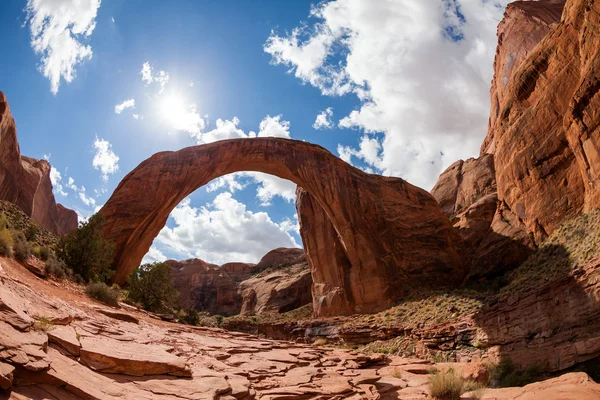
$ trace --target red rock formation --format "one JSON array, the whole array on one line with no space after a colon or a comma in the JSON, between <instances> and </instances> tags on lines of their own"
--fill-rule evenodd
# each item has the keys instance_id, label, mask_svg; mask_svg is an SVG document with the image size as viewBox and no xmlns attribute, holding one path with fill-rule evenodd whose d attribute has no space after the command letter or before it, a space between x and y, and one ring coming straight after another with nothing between
<instances>
[{"instance_id":1,"label":"red rock formation","mask_svg":"<svg viewBox=\"0 0 600 400\"><path fill-rule=\"evenodd\" d=\"M169 260L165 262L172 268L170 274L176 288L180 294L180 302L183 307L196 309L214 314L229 316L239 314L242 303L242 297L237 293L240 282L250 277L252 264L238 263L225 264L221 267L203 261L199 259L190 259L182 261Z\"/></svg>"},{"instance_id":2,"label":"red rock formation","mask_svg":"<svg viewBox=\"0 0 600 400\"><path fill-rule=\"evenodd\" d=\"M52 185L50 179L50 165L47 161L21 156L16 134L16 127L15 122L10 112L10 108L4 94L0 91L0 199L9 201L17 205L36 222L54 234L62 235L77 227L77 215L74 211L67 209L61 205L56 203L52 191Z\"/></svg>"},{"instance_id":3,"label":"red rock formation","mask_svg":"<svg viewBox=\"0 0 600 400\"><path fill-rule=\"evenodd\" d=\"M324 211L338 235L340 244L351 266L351 282L362 295L343 312L372 312L386 308L406 291L415 286L447 286L459 283L465 275L464 265L459 254L460 240L432 197L426 192L400 179L367 174L349 165L319 146L304 142L277 138L254 138L229 140L191 147L175 152L158 153L142 163L124 178L101 211L106 217L105 236L116 243L115 282L122 283L148 250L154 238L165 224L172 209L190 193L219 176L238 171L257 171L272 174L292 181L306 190ZM324 270L341 268L336 265L323 265L314 263L315 268Z\"/></svg>"},{"instance_id":4,"label":"red rock formation","mask_svg":"<svg viewBox=\"0 0 600 400\"><path fill-rule=\"evenodd\" d=\"M493 155L484 155L477 159L471 158L465 161L461 160L456 162L449 167L441 174L431 192L433 196L438 202L442 212L449 217L455 216L466 209L478 200L485 196L496 192L496 185Z\"/></svg>"},{"instance_id":5,"label":"red rock formation","mask_svg":"<svg viewBox=\"0 0 600 400\"><path fill-rule=\"evenodd\" d=\"M509 78L499 110L499 116L491 127L495 143L495 159L498 196L534 236L538 244L561 222L581 212L599 206L597 165L600 116L598 112L600 101L598 78L600 66L598 20L600 5L597 1L571 0L566 3L561 22L554 26ZM544 3L532 2L531 7L542 7Z\"/></svg>"},{"instance_id":6,"label":"red rock formation","mask_svg":"<svg viewBox=\"0 0 600 400\"><path fill-rule=\"evenodd\" d=\"M240 283L238 290L243 299L240 314L247 315L266 313L272 312L283 313L311 303L312 299L311 292L312 279L304 250L297 248L277 248L267 253L252 270L253 276Z\"/></svg>"},{"instance_id":7,"label":"red rock formation","mask_svg":"<svg viewBox=\"0 0 600 400\"><path fill-rule=\"evenodd\" d=\"M469 265L469 280L491 279L515 268L526 259L535 245L525 226L508 208L504 203L499 202L496 190L495 170L493 156L488 153L476 159L472 158L466 161L459 160L442 173L431 192L438 202L442 210L452 221L454 227L465 242L465 256Z\"/></svg>"},{"instance_id":8,"label":"red rock formation","mask_svg":"<svg viewBox=\"0 0 600 400\"><path fill-rule=\"evenodd\" d=\"M515 1L506 7L504 18L500 23L497 30L498 42L494 64L494 76L490 92L491 96L491 106L488 133L481 147L481 155L488 153L492 154L495 152L494 127L499 116L501 106L506 96L506 89L509 79L515 71L550 30L553 25L559 22L565 2L561 0L541 0L539 1Z\"/></svg>"},{"instance_id":9,"label":"red rock formation","mask_svg":"<svg viewBox=\"0 0 600 400\"><path fill-rule=\"evenodd\" d=\"M283 313L311 303L311 277L303 250L296 248L278 248L267 253L257 265L244 263L229 263L219 266L205 262L199 259L192 259L178 262L173 260L165 261L171 268L171 277L180 295L180 304L184 307L226 316L241 314L246 315L274 312Z\"/></svg>"}]
</instances>

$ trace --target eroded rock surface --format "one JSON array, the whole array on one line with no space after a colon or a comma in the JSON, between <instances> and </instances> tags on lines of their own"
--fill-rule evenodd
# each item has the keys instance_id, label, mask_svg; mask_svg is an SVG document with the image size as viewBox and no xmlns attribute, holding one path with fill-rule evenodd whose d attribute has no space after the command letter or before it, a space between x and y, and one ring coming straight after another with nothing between
<instances>
[{"instance_id":1,"label":"eroded rock surface","mask_svg":"<svg viewBox=\"0 0 600 400\"><path fill-rule=\"evenodd\" d=\"M180 295L180 302L184 307L226 316L241 314L246 315L270 312L283 313L311 303L311 276L304 251L297 248L278 248L267 253L258 264L236 263L227 263L219 266L196 259L192 259L179 262L171 260L165 262L171 266L171 276Z\"/></svg>"},{"instance_id":2,"label":"eroded rock surface","mask_svg":"<svg viewBox=\"0 0 600 400\"><path fill-rule=\"evenodd\" d=\"M319 146L304 142L277 138L254 138L227 140L183 149L176 152L164 152L156 154L143 162L124 178L101 211L106 217L105 236L116 243L115 282L122 283L147 252L154 238L165 224L172 209L191 192L220 176L238 171L257 171L272 174L292 181L306 190L323 210L338 236L338 240L351 266L349 277L355 289L351 301L344 306L343 313L379 311L386 308L413 286L450 286L460 283L466 272L460 253L462 243L432 197L426 192L400 179L367 174L349 165ZM322 270L344 270L344 266L319 264L313 260L312 267ZM311 257L310 243L305 243L307 254Z\"/></svg>"},{"instance_id":3,"label":"eroded rock surface","mask_svg":"<svg viewBox=\"0 0 600 400\"><path fill-rule=\"evenodd\" d=\"M551 27L549 32L512 73L505 87L503 100L499 104L498 116L491 126L495 145L494 155L499 199L519 218L539 244L564 220L570 218L584 210L590 210L600 205L600 197L597 189L598 135L600 98L598 80L598 69L600 65L598 19L600 5L599 1L569 0L565 5L561 21ZM528 2L531 9L544 10L548 2ZM519 37L514 40L526 40Z\"/></svg>"},{"instance_id":4,"label":"eroded rock surface","mask_svg":"<svg viewBox=\"0 0 600 400\"><path fill-rule=\"evenodd\" d=\"M6 200L17 205L36 222L54 234L62 235L77 227L78 219L76 212L56 203L52 190L50 175L51 165L45 160L38 160L21 155L16 133L16 126L5 95L0 90L0 199Z\"/></svg>"},{"instance_id":5,"label":"eroded rock surface","mask_svg":"<svg viewBox=\"0 0 600 400\"><path fill-rule=\"evenodd\" d=\"M491 98L491 103L488 133L481 147L481 156L486 153L493 154L495 150L494 126L500 115L500 108L505 99L509 80L538 43L546 36L552 27L560 21L565 0L542 0L540 1L516 1L507 5L504 17L497 28L498 44L494 64L494 75L490 92Z\"/></svg>"}]
</instances>

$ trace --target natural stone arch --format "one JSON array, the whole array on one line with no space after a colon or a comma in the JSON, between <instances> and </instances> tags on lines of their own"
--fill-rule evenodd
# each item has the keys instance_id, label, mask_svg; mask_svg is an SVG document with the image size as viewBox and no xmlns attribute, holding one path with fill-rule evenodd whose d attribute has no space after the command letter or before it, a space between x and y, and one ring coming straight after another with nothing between
<instances>
[{"instance_id":1,"label":"natural stone arch","mask_svg":"<svg viewBox=\"0 0 600 400\"><path fill-rule=\"evenodd\" d=\"M320 146L295 140L272 138L253 138L228 140L190 147L174 152L160 152L144 161L123 179L101 211L106 217L104 235L116 244L114 282L122 284L132 269L137 266L166 222L170 213L187 195L216 178L239 171L256 171L274 175L294 182L309 194L311 208L316 210L322 226L309 226L310 212L298 208L303 221L302 236L313 272L345 270L344 287L339 287L337 282L322 282L344 300L332 302L332 306L322 305L324 299L312 298L321 304L316 310L319 315L377 311L387 307L410 288L421 285L432 286L446 286L460 282L464 276L464 264L459 256L458 239L449 222L429 193L400 179L368 174L349 165ZM328 245L336 243L341 257L323 258ZM306 240L320 229L326 230L321 240ZM336 274L314 274L325 280ZM341 261L344 266L334 265Z\"/></svg>"}]
</instances>

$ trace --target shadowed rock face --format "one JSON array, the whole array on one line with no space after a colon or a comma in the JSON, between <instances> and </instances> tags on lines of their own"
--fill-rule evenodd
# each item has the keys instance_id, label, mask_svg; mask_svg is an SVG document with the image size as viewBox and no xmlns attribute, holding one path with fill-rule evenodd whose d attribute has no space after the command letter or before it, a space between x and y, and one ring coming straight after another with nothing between
<instances>
[{"instance_id":1,"label":"shadowed rock face","mask_svg":"<svg viewBox=\"0 0 600 400\"><path fill-rule=\"evenodd\" d=\"M101 211L106 217L104 233L108 239L116 243L114 282L123 283L130 271L138 264L167 220L169 213L190 193L218 177L238 171L259 171L290 180L310 193L315 205L322 209L337 234L342 248L350 264L352 283L361 296L345 308L346 313L359 311L370 312L384 309L411 287L426 286L446 286L459 283L466 273L460 255L460 240L432 197L427 192L400 179L367 174L349 165L319 146L294 140L271 138L255 138L229 140L186 148L176 152L162 152L150 157L125 177ZM314 268L321 270L338 269L339 265L324 265L313 262ZM304 245L311 257L311 242Z\"/></svg>"},{"instance_id":2,"label":"shadowed rock face","mask_svg":"<svg viewBox=\"0 0 600 400\"><path fill-rule=\"evenodd\" d=\"M0 199L9 201L19 207L36 222L54 234L62 235L77 227L78 219L76 212L56 203L52 190L50 175L51 165L45 160L38 160L21 155L16 133L16 126L5 95L0 91Z\"/></svg>"}]
</instances>

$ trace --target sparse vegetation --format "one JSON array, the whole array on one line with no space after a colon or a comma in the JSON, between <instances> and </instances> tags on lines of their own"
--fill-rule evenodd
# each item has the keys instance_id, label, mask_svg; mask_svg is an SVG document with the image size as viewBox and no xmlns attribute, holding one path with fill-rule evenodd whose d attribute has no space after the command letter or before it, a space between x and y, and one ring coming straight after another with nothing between
<instances>
[{"instance_id":1,"label":"sparse vegetation","mask_svg":"<svg viewBox=\"0 0 600 400\"><path fill-rule=\"evenodd\" d=\"M328 344L328 342L326 338L317 338L313 343L314 346L324 346Z\"/></svg>"},{"instance_id":2,"label":"sparse vegetation","mask_svg":"<svg viewBox=\"0 0 600 400\"><path fill-rule=\"evenodd\" d=\"M490 387L514 387L523 386L539 380L543 377L545 369L538 364L534 364L530 365L524 369L520 369L513 363L511 359L507 358L500 361L498 364L486 366L490 374Z\"/></svg>"},{"instance_id":3,"label":"sparse vegetation","mask_svg":"<svg viewBox=\"0 0 600 400\"><path fill-rule=\"evenodd\" d=\"M200 325L201 320L200 319L200 315L197 310L193 309L189 309L191 310L180 310L177 317L178 317L179 321L186 324L196 326L196 325Z\"/></svg>"},{"instance_id":4,"label":"sparse vegetation","mask_svg":"<svg viewBox=\"0 0 600 400\"><path fill-rule=\"evenodd\" d=\"M593 212L581 215L576 218L565 222L558 228L551 235L534 253L509 276L509 284L502 289L501 294L512 293L518 291L528 290L532 285L539 286L540 282L548 282L562 278L577 271L584 264L595 256L600 255L600 208Z\"/></svg>"},{"instance_id":5,"label":"sparse vegetation","mask_svg":"<svg viewBox=\"0 0 600 400\"><path fill-rule=\"evenodd\" d=\"M460 373L451 368L444 371L436 371L431 374L429 385L430 394L434 399L445 400L458 400L463 393L477 390L483 388L483 385L473 381L465 380Z\"/></svg>"},{"instance_id":6,"label":"sparse vegetation","mask_svg":"<svg viewBox=\"0 0 600 400\"><path fill-rule=\"evenodd\" d=\"M54 325L53 325L51 320L45 317L40 317L34 322L33 329L37 331L41 331L46 332L54 328Z\"/></svg>"},{"instance_id":7,"label":"sparse vegetation","mask_svg":"<svg viewBox=\"0 0 600 400\"><path fill-rule=\"evenodd\" d=\"M45 270L47 275L54 278L59 279L63 279L72 277L72 272L62 260L58 260L52 252L47 259L45 266Z\"/></svg>"},{"instance_id":8,"label":"sparse vegetation","mask_svg":"<svg viewBox=\"0 0 600 400\"><path fill-rule=\"evenodd\" d=\"M14 256L17 261L22 262L26 260L32 253L32 249L31 245L27 241L25 235L21 232L12 230L13 242L13 250Z\"/></svg>"},{"instance_id":9,"label":"sparse vegetation","mask_svg":"<svg viewBox=\"0 0 600 400\"><path fill-rule=\"evenodd\" d=\"M117 306L121 295L120 291L109 287L103 282L91 282L86 288L86 294L90 297L95 299L105 304L113 306Z\"/></svg>"},{"instance_id":10,"label":"sparse vegetation","mask_svg":"<svg viewBox=\"0 0 600 400\"><path fill-rule=\"evenodd\" d=\"M0 256L7 257L11 257L12 253L13 239L12 234L6 226L2 225L0 228Z\"/></svg>"},{"instance_id":11,"label":"sparse vegetation","mask_svg":"<svg viewBox=\"0 0 600 400\"><path fill-rule=\"evenodd\" d=\"M164 312L170 310L179 295L170 277L170 267L164 263L154 263L152 264L145 264L134 269L128 279L128 293L127 300L141 305L144 309L154 312Z\"/></svg>"},{"instance_id":12,"label":"sparse vegetation","mask_svg":"<svg viewBox=\"0 0 600 400\"><path fill-rule=\"evenodd\" d=\"M102 227L104 223L105 219L103 215L99 213L94 215L86 222L82 222L78 228L61 237L57 246L57 254L58 258L64 261L74 272L82 277L85 281L100 282L105 282L112 276L113 272L111 268L114 252L114 244L105 239L102 232Z\"/></svg>"}]
</instances>

